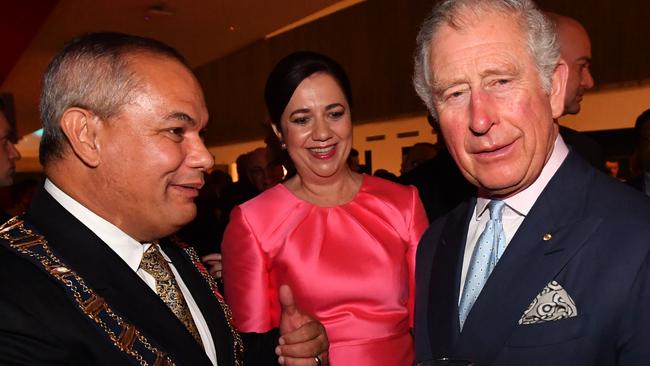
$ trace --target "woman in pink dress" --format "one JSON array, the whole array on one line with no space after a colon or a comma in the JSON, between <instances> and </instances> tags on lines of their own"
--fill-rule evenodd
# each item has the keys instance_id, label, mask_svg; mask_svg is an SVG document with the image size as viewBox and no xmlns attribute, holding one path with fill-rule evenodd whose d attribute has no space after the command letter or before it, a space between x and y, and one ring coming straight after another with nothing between
<instances>
[{"instance_id":1,"label":"woman in pink dress","mask_svg":"<svg viewBox=\"0 0 650 366\"><path fill-rule=\"evenodd\" d=\"M413 344L410 330L413 321L414 263L417 244L427 225L427 219L415 188L402 186L382 179L352 172L346 163L352 144L352 130L350 109L351 93L348 80L340 65L325 56L310 52L300 52L289 55L277 64L266 83L265 98L274 131L294 163L298 174L234 209L222 243L225 295L232 309L235 325L247 336L272 332L279 326L278 288L283 284L289 284L298 306L314 315L326 328L330 343L329 359L332 366L363 365L407 366L413 362Z\"/></svg>"}]
</instances>

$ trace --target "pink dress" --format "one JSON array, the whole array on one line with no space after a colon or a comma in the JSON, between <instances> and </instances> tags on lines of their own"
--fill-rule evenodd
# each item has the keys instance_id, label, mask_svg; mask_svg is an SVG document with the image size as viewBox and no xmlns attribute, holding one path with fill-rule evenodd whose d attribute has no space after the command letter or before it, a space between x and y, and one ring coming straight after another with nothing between
<instances>
[{"instance_id":1,"label":"pink dress","mask_svg":"<svg viewBox=\"0 0 650 366\"><path fill-rule=\"evenodd\" d=\"M428 223L416 189L364 174L360 190L351 202L335 207L319 207L295 197L282 183L234 209L222 243L224 271L225 295L232 309L235 324L241 332L263 333L279 326L280 307L277 292L281 284L289 284L300 308L318 318L326 328L330 344L330 362L332 366L357 365L411 365L413 361L413 344L409 329L413 326L414 269L417 244Z\"/></svg>"}]
</instances>

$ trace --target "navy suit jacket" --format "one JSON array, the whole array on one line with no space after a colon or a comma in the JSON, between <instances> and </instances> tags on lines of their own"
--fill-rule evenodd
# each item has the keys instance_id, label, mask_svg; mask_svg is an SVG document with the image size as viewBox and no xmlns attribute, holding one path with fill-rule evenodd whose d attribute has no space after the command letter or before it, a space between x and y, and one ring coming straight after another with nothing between
<instances>
[{"instance_id":1,"label":"navy suit jacket","mask_svg":"<svg viewBox=\"0 0 650 366\"><path fill-rule=\"evenodd\" d=\"M126 365L128 361L75 305L59 284L30 262L0 246L0 365ZM111 308L135 326L171 356L178 365L212 365L204 351L166 305L128 266L125 262L91 231L67 211L43 190L35 199L25 218L31 224L47 239L49 245L67 265L80 275L91 288L104 298ZM160 244L180 274L205 318L215 345L219 366L233 365L233 340L223 312L207 284L179 247L163 240Z\"/></svg>"},{"instance_id":2,"label":"navy suit jacket","mask_svg":"<svg viewBox=\"0 0 650 366\"><path fill-rule=\"evenodd\" d=\"M458 303L462 263L469 219L475 206L475 199L466 202L432 224L421 240L417 256L415 329L416 361L428 365L433 359L446 358L472 360L476 366L497 365L527 366L542 365L650 365L650 199L597 171L571 151L534 205L507 247L470 312L463 329L459 332ZM576 317L530 325L518 325L519 320L538 293L553 280L557 281L575 301L578 313ZM543 240L544 234L551 234L551 240Z\"/></svg>"}]
</instances>

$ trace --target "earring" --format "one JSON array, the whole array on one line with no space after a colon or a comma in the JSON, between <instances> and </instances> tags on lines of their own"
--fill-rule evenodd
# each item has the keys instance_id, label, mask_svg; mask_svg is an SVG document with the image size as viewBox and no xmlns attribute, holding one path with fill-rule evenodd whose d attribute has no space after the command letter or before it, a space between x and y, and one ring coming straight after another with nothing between
<instances>
[{"instance_id":1,"label":"earring","mask_svg":"<svg viewBox=\"0 0 650 366\"><path fill-rule=\"evenodd\" d=\"M287 147L285 143L283 142L281 142L281 148L282 150L286 150Z\"/></svg>"}]
</instances>

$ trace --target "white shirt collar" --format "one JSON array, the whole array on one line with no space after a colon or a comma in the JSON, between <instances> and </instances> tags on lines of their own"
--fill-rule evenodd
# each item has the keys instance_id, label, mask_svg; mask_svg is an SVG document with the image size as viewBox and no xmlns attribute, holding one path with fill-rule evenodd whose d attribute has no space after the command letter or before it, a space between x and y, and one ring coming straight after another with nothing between
<instances>
[{"instance_id":1,"label":"white shirt collar","mask_svg":"<svg viewBox=\"0 0 650 366\"><path fill-rule=\"evenodd\" d=\"M504 210L504 215L508 215L509 211L513 210L517 215L526 216L548 183L557 171L568 155L569 150L559 133L554 144L553 150L549 159L544 166L539 176L531 185L520 192L510 197L504 199L506 205L510 210ZM475 211L476 215L475 219L479 219L482 214L486 211L487 205L491 199L482 197L478 197Z\"/></svg>"},{"instance_id":2,"label":"white shirt collar","mask_svg":"<svg viewBox=\"0 0 650 366\"><path fill-rule=\"evenodd\" d=\"M45 190L60 204L71 214L87 227L113 250L134 271L138 270L144 251L148 248L150 244L142 244L128 235L118 228L98 215L91 211L64 192L47 178L44 184Z\"/></svg>"}]
</instances>

